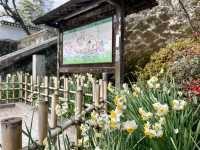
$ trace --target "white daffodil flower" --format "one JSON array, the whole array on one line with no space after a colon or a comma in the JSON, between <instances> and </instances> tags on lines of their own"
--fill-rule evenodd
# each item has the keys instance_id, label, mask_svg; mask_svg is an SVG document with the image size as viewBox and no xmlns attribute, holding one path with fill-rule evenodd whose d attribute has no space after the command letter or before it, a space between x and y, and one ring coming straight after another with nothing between
<instances>
[{"instance_id":1,"label":"white daffodil flower","mask_svg":"<svg viewBox=\"0 0 200 150\"><path fill-rule=\"evenodd\" d=\"M123 129L125 130L130 134L132 134L138 127L138 126L135 121L136 120L131 120L133 121L128 121L123 124Z\"/></svg>"},{"instance_id":2,"label":"white daffodil flower","mask_svg":"<svg viewBox=\"0 0 200 150\"><path fill-rule=\"evenodd\" d=\"M187 102L183 100L173 100L172 103L172 109L174 110L181 111L179 110L184 110L187 104Z\"/></svg>"}]
</instances>

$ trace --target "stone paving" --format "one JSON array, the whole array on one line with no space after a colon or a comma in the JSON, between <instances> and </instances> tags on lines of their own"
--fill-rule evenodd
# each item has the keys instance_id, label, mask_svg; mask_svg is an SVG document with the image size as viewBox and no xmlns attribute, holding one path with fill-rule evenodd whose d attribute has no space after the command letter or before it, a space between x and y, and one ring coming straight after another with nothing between
<instances>
[{"instance_id":1,"label":"stone paving","mask_svg":"<svg viewBox=\"0 0 200 150\"><path fill-rule=\"evenodd\" d=\"M23 130L26 130L25 123L26 123L29 128L31 124L31 120L33 112L33 107L30 105L29 105L22 103L16 103L16 106L13 108L6 108L0 109L0 122L3 119L11 117L19 117L23 118ZM37 123L38 125L38 119L37 110L34 114L34 116L32 128L32 136L36 141L38 138L37 132L38 130ZM72 127L67 130L67 135L68 135L70 140L73 141L73 139L74 127ZM23 136L23 147L27 145L28 141L28 139L24 134ZM1 143L1 127L0 129L0 145ZM49 122L50 120L50 115L49 117ZM1 150L1 147L0 149Z\"/></svg>"}]
</instances>

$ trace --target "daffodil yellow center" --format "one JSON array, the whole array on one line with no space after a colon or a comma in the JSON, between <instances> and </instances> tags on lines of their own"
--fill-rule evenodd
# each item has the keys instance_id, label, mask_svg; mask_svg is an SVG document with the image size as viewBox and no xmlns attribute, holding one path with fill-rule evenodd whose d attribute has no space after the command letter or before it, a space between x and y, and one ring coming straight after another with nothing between
<instances>
[{"instance_id":1,"label":"daffodil yellow center","mask_svg":"<svg viewBox=\"0 0 200 150\"><path fill-rule=\"evenodd\" d=\"M166 109L162 108L161 107L160 112L165 112L165 110Z\"/></svg>"},{"instance_id":2,"label":"daffodil yellow center","mask_svg":"<svg viewBox=\"0 0 200 150\"><path fill-rule=\"evenodd\" d=\"M130 134L132 134L133 133L135 129L133 128L127 128L127 132Z\"/></svg>"}]
</instances>

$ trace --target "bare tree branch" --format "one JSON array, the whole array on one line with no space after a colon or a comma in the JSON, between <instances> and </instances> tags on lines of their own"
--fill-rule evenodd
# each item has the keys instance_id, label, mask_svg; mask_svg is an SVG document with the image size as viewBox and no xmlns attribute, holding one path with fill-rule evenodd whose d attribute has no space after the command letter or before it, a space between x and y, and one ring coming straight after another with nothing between
<instances>
[{"instance_id":1,"label":"bare tree branch","mask_svg":"<svg viewBox=\"0 0 200 150\"><path fill-rule=\"evenodd\" d=\"M18 21L21 25L24 30L25 30L28 35L30 35L30 32L25 24L23 20L18 12L15 1L16 0L12 0L12 4L13 4L16 15L17 18L15 18L19 20Z\"/></svg>"},{"instance_id":2,"label":"bare tree branch","mask_svg":"<svg viewBox=\"0 0 200 150\"><path fill-rule=\"evenodd\" d=\"M8 0L0 0L0 6L2 6L6 14L15 20L15 22L18 22L26 33L28 34L26 35L30 35L30 31L29 30L25 24L22 18L18 12L16 4L16 2L17 1L13 0L12 1L13 8L11 7Z\"/></svg>"},{"instance_id":3,"label":"bare tree branch","mask_svg":"<svg viewBox=\"0 0 200 150\"><path fill-rule=\"evenodd\" d=\"M194 27L191 19L190 16L183 3L182 0L179 0L179 3L184 12L184 14L190 25L193 32L197 32L196 31L195 27Z\"/></svg>"}]
</instances>

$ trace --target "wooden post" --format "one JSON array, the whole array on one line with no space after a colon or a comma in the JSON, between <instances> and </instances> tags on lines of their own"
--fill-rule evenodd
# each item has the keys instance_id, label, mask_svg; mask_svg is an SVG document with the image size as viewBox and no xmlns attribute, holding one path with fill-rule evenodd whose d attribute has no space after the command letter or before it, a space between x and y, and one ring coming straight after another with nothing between
<instances>
[{"instance_id":1,"label":"wooden post","mask_svg":"<svg viewBox=\"0 0 200 150\"><path fill-rule=\"evenodd\" d=\"M39 144L42 145L44 140L47 136L48 130L48 101L39 101L38 114L38 130L39 140Z\"/></svg>"},{"instance_id":2,"label":"wooden post","mask_svg":"<svg viewBox=\"0 0 200 150\"><path fill-rule=\"evenodd\" d=\"M120 89L124 81L124 64L123 60L124 50L124 38L125 20L125 14L124 5L124 1L120 1L119 3L115 2L112 2L110 3L116 7L116 15L114 16L115 32L115 42L116 40L115 47L115 51L116 55L115 60L115 86Z\"/></svg>"},{"instance_id":3,"label":"wooden post","mask_svg":"<svg viewBox=\"0 0 200 150\"><path fill-rule=\"evenodd\" d=\"M58 32L57 47L57 84L58 88L56 92L58 92L55 94L59 95L60 81L60 65L61 55L62 43L63 39L61 38L63 38L63 34L60 30L59 28L57 31Z\"/></svg>"},{"instance_id":4,"label":"wooden post","mask_svg":"<svg viewBox=\"0 0 200 150\"><path fill-rule=\"evenodd\" d=\"M58 103L58 95L56 94L54 94L52 98L51 111L51 128L56 128L57 126L57 120L56 107Z\"/></svg>"},{"instance_id":5,"label":"wooden post","mask_svg":"<svg viewBox=\"0 0 200 150\"><path fill-rule=\"evenodd\" d=\"M104 96L103 94L103 99L104 109L106 113L108 109L107 106L107 95L108 97L107 92L108 82L108 78L107 73L103 73L103 90Z\"/></svg>"},{"instance_id":6,"label":"wooden post","mask_svg":"<svg viewBox=\"0 0 200 150\"><path fill-rule=\"evenodd\" d=\"M75 146L78 146L78 141L80 138L81 132L79 122L78 117L81 113L82 112L83 98L83 91L81 87L80 86L77 90L76 95L75 112L75 119L77 122L75 126Z\"/></svg>"},{"instance_id":7,"label":"wooden post","mask_svg":"<svg viewBox=\"0 0 200 150\"><path fill-rule=\"evenodd\" d=\"M22 148L22 119L20 118L7 118L9 119L2 120L1 123L2 145L2 149L5 150L21 150Z\"/></svg>"}]
</instances>

